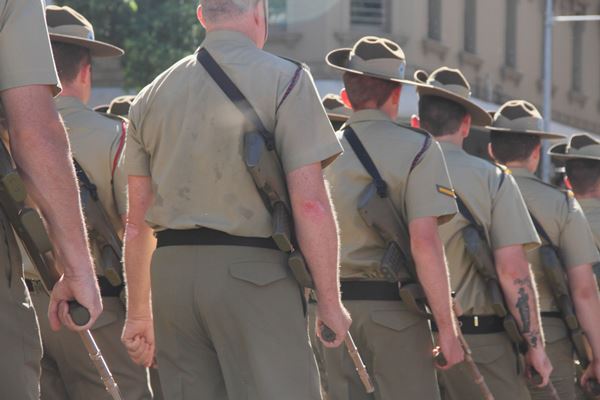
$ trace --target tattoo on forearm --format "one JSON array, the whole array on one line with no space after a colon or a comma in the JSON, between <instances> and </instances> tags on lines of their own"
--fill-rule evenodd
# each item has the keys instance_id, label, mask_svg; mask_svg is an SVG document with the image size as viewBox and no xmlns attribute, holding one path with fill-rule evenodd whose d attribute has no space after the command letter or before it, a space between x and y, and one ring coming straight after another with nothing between
<instances>
[{"instance_id":1,"label":"tattoo on forearm","mask_svg":"<svg viewBox=\"0 0 600 400\"><path fill-rule=\"evenodd\" d=\"M519 290L519 297L517 302L515 306L518 310L520 315L523 327L522 328L523 333L529 333L531 326L530 313L529 296L522 286Z\"/></svg>"},{"instance_id":2,"label":"tattoo on forearm","mask_svg":"<svg viewBox=\"0 0 600 400\"><path fill-rule=\"evenodd\" d=\"M530 345L532 348L536 348L537 347L540 340L541 335L539 331L538 330L534 330L534 331L527 335L528 341Z\"/></svg>"},{"instance_id":3,"label":"tattoo on forearm","mask_svg":"<svg viewBox=\"0 0 600 400\"><path fill-rule=\"evenodd\" d=\"M533 291L533 287L531 279L528 277L520 279L516 279L512 282L516 285L521 286L532 289Z\"/></svg>"}]
</instances>

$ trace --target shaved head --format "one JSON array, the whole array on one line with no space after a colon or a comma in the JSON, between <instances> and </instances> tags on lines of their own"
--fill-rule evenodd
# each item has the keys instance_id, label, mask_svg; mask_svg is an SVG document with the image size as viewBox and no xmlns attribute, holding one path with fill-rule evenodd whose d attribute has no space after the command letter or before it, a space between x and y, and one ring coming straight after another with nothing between
<instances>
[{"instance_id":1,"label":"shaved head","mask_svg":"<svg viewBox=\"0 0 600 400\"><path fill-rule=\"evenodd\" d=\"M254 9L261 0L201 0L200 3L203 9L203 13L204 17L207 21L214 22L226 17L230 17L240 15L248 12Z\"/></svg>"}]
</instances>

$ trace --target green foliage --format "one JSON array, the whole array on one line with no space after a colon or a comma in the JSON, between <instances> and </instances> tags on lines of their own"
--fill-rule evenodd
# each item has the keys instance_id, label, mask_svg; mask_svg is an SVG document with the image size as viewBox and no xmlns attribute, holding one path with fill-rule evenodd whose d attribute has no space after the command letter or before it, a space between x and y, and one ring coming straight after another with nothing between
<instances>
[{"instance_id":1,"label":"green foliage","mask_svg":"<svg viewBox=\"0 0 600 400\"><path fill-rule=\"evenodd\" d=\"M125 87L132 89L139 89L147 84L163 71L181 58L193 52L201 42L205 34L196 18L196 1L188 0L61 0L56 2L61 5L68 5L77 10L93 23L96 38L124 48L126 53L122 59L125 75Z\"/></svg>"}]
</instances>

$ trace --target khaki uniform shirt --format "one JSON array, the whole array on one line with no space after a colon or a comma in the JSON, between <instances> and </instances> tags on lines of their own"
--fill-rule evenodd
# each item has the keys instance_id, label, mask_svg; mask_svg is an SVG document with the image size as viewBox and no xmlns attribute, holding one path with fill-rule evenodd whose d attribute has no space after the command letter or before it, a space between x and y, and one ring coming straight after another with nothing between
<instances>
[{"instance_id":1,"label":"khaki uniform shirt","mask_svg":"<svg viewBox=\"0 0 600 400\"><path fill-rule=\"evenodd\" d=\"M543 227L557 249L566 269L589 263L593 264L600 260L600 256L596 247L590 227L579 204L574 198L570 192L564 192L553 186L545 183L526 169L514 169L513 174L518 184L528 209ZM535 277L538 289L541 312L558 311L543 271L540 260L539 251L532 251L528 255Z\"/></svg>"},{"instance_id":2,"label":"khaki uniform shirt","mask_svg":"<svg viewBox=\"0 0 600 400\"><path fill-rule=\"evenodd\" d=\"M514 178L489 162L468 154L461 148L452 143L440 142L456 194L460 197L486 235L487 242L492 252L507 246L522 245L528 250L537 247L540 241ZM457 214L450 222L440 227L440 235L445 247L450 274L452 290L456 292L456 297L463 310L465 315L493 315L493 310L484 281L466 250L462 231L470 222L461 214Z\"/></svg>"},{"instance_id":3,"label":"khaki uniform shirt","mask_svg":"<svg viewBox=\"0 0 600 400\"><path fill-rule=\"evenodd\" d=\"M30 85L51 85L55 95L61 90L54 65L42 3L38 0L0 0L0 92L7 89Z\"/></svg>"},{"instance_id":4,"label":"khaki uniform shirt","mask_svg":"<svg viewBox=\"0 0 600 400\"><path fill-rule=\"evenodd\" d=\"M123 225L120 215L126 214L127 206L127 187L126 176L118 166L117 162L124 143L124 135L123 120L110 118L93 111L75 97L59 96L56 100L56 105L66 127L74 157L83 169L88 177L95 186L101 203L117 233L121 236L123 232ZM92 243L92 253L97 261L99 256L96 246ZM29 278L31 271L27 268Z\"/></svg>"},{"instance_id":5,"label":"khaki uniform shirt","mask_svg":"<svg viewBox=\"0 0 600 400\"><path fill-rule=\"evenodd\" d=\"M587 198L585 199L580 199L578 200L583 211L589 223L595 239L596 246L600 249L600 199Z\"/></svg>"},{"instance_id":6,"label":"khaki uniform shirt","mask_svg":"<svg viewBox=\"0 0 600 400\"><path fill-rule=\"evenodd\" d=\"M271 217L264 205L243 160L243 134L247 123L234 104L229 100L196 59L195 54L181 60L162 74L139 94L131 108L126 148L125 164L128 175L151 177L155 199L147 215L147 221L156 229L189 229L204 227L239 236L254 237L269 237L271 233ZM342 150L319 99L310 72L293 63L258 49L252 41L241 33L230 31L208 32L203 45L251 103L267 129L274 133L276 148L286 174L313 163L326 164L334 159Z\"/></svg>"},{"instance_id":7,"label":"khaki uniform shirt","mask_svg":"<svg viewBox=\"0 0 600 400\"><path fill-rule=\"evenodd\" d=\"M354 113L347 122L354 130L375 163L381 175L388 185L391 199L399 214L407 224L414 219L426 217L438 217L442 223L448 220L457 212L455 200L451 193L452 187L441 150L437 142L433 141L428 149L424 152L420 163L410 173L411 165L423 147L425 136L394 123L387 115L377 110L362 110ZM369 227L358 213L357 206L359 196L372 179L344 138L343 145L346 151L326 172L326 177L330 183L331 193L338 217L341 238L341 279L383 280L378 268L385 249L385 244L376 231ZM443 194L438 188L447 188L451 194Z\"/></svg>"}]
</instances>

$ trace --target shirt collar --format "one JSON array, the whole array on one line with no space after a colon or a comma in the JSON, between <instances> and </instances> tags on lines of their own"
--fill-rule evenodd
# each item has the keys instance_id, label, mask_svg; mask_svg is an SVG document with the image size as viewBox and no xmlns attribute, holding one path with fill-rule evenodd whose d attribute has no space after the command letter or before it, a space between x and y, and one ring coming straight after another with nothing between
<instances>
[{"instance_id":1,"label":"shirt collar","mask_svg":"<svg viewBox=\"0 0 600 400\"><path fill-rule=\"evenodd\" d=\"M75 97L69 96L59 96L55 99L55 103L59 111L64 111L74 109L89 109L81 100Z\"/></svg>"},{"instance_id":2,"label":"shirt collar","mask_svg":"<svg viewBox=\"0 0 600 400\"><path fill-rule=\"evenodd\" d=\"M378 121L386 121L393 122L388 115L381 111L376 109L364 109L366 110L361 110L353 112L353 113L346 124L350 125L361 122Z\"/></svg>"},{"instance_id":3,"label":"shirt collar","mask_svg":"<svg viewBox=\"0 0 600 400\"><path fill-rule=\"evenodd\" d=\"M513 176L520 177L530 178L536 180L540 180L535 174L531 173L528 169L524 168L509 168L511 171Z\"/></svg>"},{"instance_id":4,"label":"shirt collar","mask_svg":"<svg viewBox=\"0 0 600 400\"><path fill-rule=\"evenodd\" d=\"M453 143L444 141L437 141L444 152L464 152L464 150L459 146Z\"/></svg>"},{"instance_id":5,"label":"shirt collar","mask_svg":"<svg viewBox=\"0 0 600 400\"><path fill-rule=\"evenodd\" d=\"M216 30L214 31L207 32L204 40L201 46L211 46L215 43L224 41L237 43L243 45L247 45L251 46L256 47L256 45L249 37L242 33L237 31L229 30Z\"/></svg>"}]
</instances>

